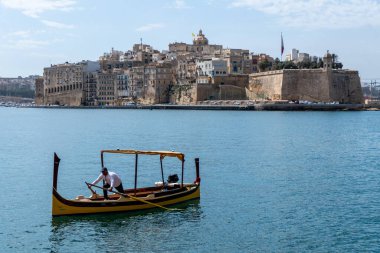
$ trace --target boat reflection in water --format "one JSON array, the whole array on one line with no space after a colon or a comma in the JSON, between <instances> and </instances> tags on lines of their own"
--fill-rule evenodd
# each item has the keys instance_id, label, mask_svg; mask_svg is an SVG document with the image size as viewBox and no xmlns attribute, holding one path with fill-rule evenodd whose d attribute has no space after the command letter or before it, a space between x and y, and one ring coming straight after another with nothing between
<instances>
[{"instance_id":1,"label":"boat reflection in water","mask_svg":"<svg viewBox=\"0 0 380 253\"><path fill-rule=\"evenodd\" d=\"M75 252L84 250L88 252L125 252L129 251L134 252L148 251L152 252L163 251L175 248L180 251L186 250L185 245L189 249L194 242L189 240L188 245L181 243L181 245L167 245L169 235L172 243L180 240L172 240L178 237L188 236L199 231L202 218L203 216L199 198L188 202L172 206L179 209L170 212L159 209L150 209L136 212L120 213L111 213L97 214L82 216L67 216L53 217L51 223L51 235L49 239L51 244L51 252ZM86 249L82 249L83 243L88 241Z\"/></svg>"}]
</instances>

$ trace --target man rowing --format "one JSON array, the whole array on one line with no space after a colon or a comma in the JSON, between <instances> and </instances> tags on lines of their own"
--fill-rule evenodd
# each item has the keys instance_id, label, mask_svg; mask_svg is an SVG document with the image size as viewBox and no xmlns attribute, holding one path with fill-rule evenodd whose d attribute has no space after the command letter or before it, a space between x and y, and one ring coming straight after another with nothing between
<instances>
[{"instance_id":1,"label":"man rowing","mask_svg":"<svg viewBox=\"0 0 380 253\"><path fill-rule=\"evenodd\" d=\"M118 192L123 193L124 193L124 188L123 190L122 182L120 178L116 173L109 171L108 170L106 167L103 167L99 176L92 184L95 185L101 181L101 180L105 180L106 184L104 184L103 189L103 191L104 199L108 199L108 195L107 190L111 192L114 187Z\"/></svg>"}]
</instances>

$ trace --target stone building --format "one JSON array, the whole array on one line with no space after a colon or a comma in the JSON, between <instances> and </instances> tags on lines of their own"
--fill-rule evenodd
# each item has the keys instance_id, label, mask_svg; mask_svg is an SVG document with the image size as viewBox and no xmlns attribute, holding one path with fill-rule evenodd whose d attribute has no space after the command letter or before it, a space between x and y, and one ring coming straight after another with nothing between
<instances>
[{"instance_id":1,"label":"stone building","mask_svg":"<svg viewBox=\"0 0 380 253\"><path fill-rule=\"evenodd\" d=\"M101 72L97 73L97 89L96 104L99 105L111 105L109 106L115 105L115 83L118 73L114 71L109 71L111 72Z\"/></svg>"},{"instance_id":2,"label":"stone building","mask_svg":"<svg viewBox=\"0 0 380 253\"><path fill-rule=\"evenodd\" d=\"M223 49L222 54L222 56L227 63L227 70L228 74L248 74L252 73L251 70L251 65L252 61L250 57L249 50L239 49Z\"/></svg>"},{"instance_id":3,"label":"stone building","mask_svg":"<svg viewBox=\"0 0 380 253\"><path fill-rule=\"evenodd\" d=\"M144 87L146 87L145 94L143 102L147 104L164 103L168 103L170 99L170 87L173 86L173 76L172 65L168 63L160 64L150 65L145 67Z\"/></svg>"},{"instance_id":4,"label":"stone building","mask_svg":"<svg viewBox=\"0 0 380 253\"><path fill-rule=\"evenodd\" d=\"M259 70L258 64L259 62L259 55L254 55L256 54L251 53L250 57L251 61L251 73L257 73Z\"/></svg>"},{"instance_id":5,"label":"stone building","mask_svg":"<svg viewBox=\"0 0 380 253\"><path fill-rule=\"evenodd\" d=\"M128 89L128 79L129 77L128 72L129 74L128 70L124 70L122 71L116 75L115 84L115 98L116 102L114 102L118 105L125 105L128 101L129 94Z\"/></svg>"},{"instance_id":6,"label":"stone building","mask_svg":"<svg viewBox=\"0 0 380 253\"><path fill-rule=\"evenodd\" d=\"M84 95L84 101L83 105L88 106L93 106L96 104L97 92L97 72L85 72L83 73L84 79L84 83L83 87Z\"/></svg>"},{"instance_id":7,"label":"stone building","mask_svg":"<svg viewBox=\"0 0 380 253\"><path fill-rule=\"evenodd\" d=\"M201 29L198 34L193 36L193 44L179 43L173 43L169 44L169 50L167 53L167 59L171 61L173 67L174 77L174 89L176 93L174 96L173 101L177 100L176 96L182 96L180 95L184 90L188 91L190 86L196 83L199 73L199 65L206 66L200 62L204 59L210 59L221 56L221 52L223 48L222 45L217 45L209 44L209 41ZM221 76L225 70L218 70L217 70ZM224 62L220 64L224 66ZM216 69L214 73L216 75ZM208 82L206 77L206 82Z\"/></svg>"},{"instance_id":8,"label":"stone building","mask_svg":"<svg viewBox=\"0 0 380 253\"><path fill-rule=\"evenodd\" d=\"M75 64L68 63L53 65L50 67L44 68L44 104L52 104L76 106L87 104L88 92L92 92L86 90L86 87L93 87L93 79L89 78L89 73L96 73L100 68L99 62L87 61L83 61Z\"/></svg>"},{"instance_id":9,"label":"stone building","mask_svg":"<svg viewBox=\"0 0 380 253\"><path fill-rule=\"evenodd\" d=\"M129 97L130 97L134 100L143 96L144 94L144 70L145 66L137 66L129 69L127 73L128 87L128 91Z\"/></svg>"},{"instance_id":10,"label":"stone building","mask_svg":"<svg viewBox=\"0 0 380 253\"><path fill-rule=\"evenodd\" d=\"M178 55L175 60L170 61L172 65L174 75L175 83L176 84L180 85L182 84L195 83L197 72L196 59L192 54L188 53L186 54Z\"/></svg>"},{"instance_id":11,"label":"stone building","mask_svg":"<svg viewBox=\"0 0 380 253\"><path fill-rule=\"evenodd\" d=\"M204 75L213 77L216 76L226 76L228 71L227 65L227 61L217 58L214 58L210 59L200 59L196 61L197 72L198 76L200 76Z\"/></svg>"},{"instance_id":12,"label":"stone building","mask_svg":"<svg viewBox=\"0 0 380 253\"><path fill-rule=\"evenodd\" d=\"M196 66L196 62L193 60L189 60L186 65L186 72L187 70L186 77L187 81L188 79L188 83L194 83L196 82L196 78L197 74L196 71L197 67Z\"/></svg>"},{"instance_id":13,"label":"stone building","mask_svg":"<svg viewBox=\"0 0 380 253\"><path fill-rule=\"evenodd\" d=\"M43 77L39 77L35 79L35 104L38 105L43 105L44 103L44 81Z\"/></svg>"},{"instance_id":14,"label":"stone building","mask_svg":"<svg viewBox=\"0 0 380 253\"><path fill-rule=\"evenodd\" d=\"M180 54L188 52L192 52L192 45L184 43L185 42L176 42L174 43L170 43L169 46L169 52L174 52L178 54Z\"/></svg>"},{"instance_id":15,"label":"stone building","mask_svg":"<svg viewBox=\"0 0 380 253\"><path fill-rule=\"evenodd\" d=\"M129 61L133 60L136 56L135 52L130 50L129 50L125 52L121 55L120 54L119 60L120 62Z\"/></svg>"},{"instance_id":16,"label":"stone building","mask_svg":"<svg viewBox=\"0 0 380 253\"><path fill-rule=\"evenodd\" d=\"M153 47L147 44L143 44L142 43L138 44L134 44L132 50L136 53L140 51L153 53L154 51Z\"/></svg>"},{"instance_id":17,"label":"stone building","mask_svg":"<svg viewBox=\"0 0 380 253\"><path fill-rule=\"evenodd\" d=\"M113 47L109 53L105 53L101 56L99 57L99 61L101 70L106 71L112 69L113 67L120 68L123 63L121 61L120 63L120 58L122 58L126 55L121 51L115 50L114 49Z\"/></svg>"},{"instance_id":18,"label":"stone building","mask_svg":"<svg viewBox=\"0 0 380 253\"><path fill-rule=\"evenodd\" d=\"M135 60L143 62L144 64L148 64L153 62L153 54L158 53L160 52L155 50L154 50L152 46L144 44L135 44L133 47L133 51L135 54L134 60L135 58Z\"/></svg>"},{"instance_id":19,"label":"stone building","mask_svg":"<svg viewBox=\"0 0 380 253\"><path fill-rule=\"evenodd\" d=\"M144 104L165 103L169 102L169 91L171 86L175 83L173 77L174 75L171 63L156 63L143 66L134 67L128 70L128 73L125 74L127 79L127 83L128 97L137 102Z\"/></svg>"},{"instance_id":20,"label":"stone building","mask_svg":"<svg viewBox=\"0 0 380 253\"><path fill-rule=\"evenodd\" d=\"M188 53L192 53L199 56L202 55L207 55L214 56L219 53L223 49L223 45L210 45L208 40L201 30L200 30L198 34L195 36L194 35L193 44L187 44L182 42L178 43L173 43L169 44L169 51L177 53L177 55Z\"/></svg>"},{"instance_id":21,"label":"stone building","mask_svg":"<svg viewBox=\"0 0 380 253\"><path fill-rule=\"evenodd\" d=\"M153 62L153 53L149 52L140 51L136 52L136 56L135 59L138 61L140 61L144 63L144 64L148 64Z\"/></svg>"},{"instance_id":22,"label":"stone building","mask_svg":"<svg viewBox=\"0 0 380 253\"><path fill-rule=\"evenodd\" d=\"M156 52L152 54L152 61L155 62L160 62L165 60L166 58L166 54L158 52Z\"/></svg>"}]
</instances>

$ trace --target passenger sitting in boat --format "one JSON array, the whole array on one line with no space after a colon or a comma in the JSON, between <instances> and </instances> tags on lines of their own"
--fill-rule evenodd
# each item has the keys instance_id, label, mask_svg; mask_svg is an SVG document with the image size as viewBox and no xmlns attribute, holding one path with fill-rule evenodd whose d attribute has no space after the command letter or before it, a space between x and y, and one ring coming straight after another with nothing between
<instances>
[{"instance_id":1,"label":"passenger sitting in boat","mask_svg":"<svg viewBox=\"0 0 380 253\"><path fill-rule=\"evenodd\" d=\"M106 184L102 187L104 188L103 190L104 198L107 199L108 199L107 189L108 191L112 191L112 188L116 188L118 192L123 193L124 193L124 191L120 177L115 173L110 171L105 167L103 169L102 167L101 173L99 176L92 184L97 185L95 184L99 183L102 179L106 181Z\"/></svg>"}]
</instances>

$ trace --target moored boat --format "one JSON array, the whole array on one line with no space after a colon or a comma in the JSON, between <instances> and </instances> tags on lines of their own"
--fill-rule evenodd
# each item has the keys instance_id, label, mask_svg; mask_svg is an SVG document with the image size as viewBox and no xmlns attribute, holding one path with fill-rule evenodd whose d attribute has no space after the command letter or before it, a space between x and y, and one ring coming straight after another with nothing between
<instances>
[{"instance_id":1,"label":"moored boat","mask_svg":"<svg viewBox=\"0 0 380 253\"><path fill-rule=\"evenodd\" d=\"M54 169L53 178L52 201L52 216L84 214L136 211L152 208L160 208L170 210L168 206L194 199L200 198L200 187L199 164L199 159L195 158L196 178L193 183L184 183L184 170L185 156L183 153L167 151L150 151L128 150L103 150L101 153L101 166L104 167L104 153L134 155L135 159L134 188L124 190L124 193L113 192L114 194L109 195L109 199L105 199L104 196L96 194L92 187L103 188L98 186L86 183L92 193L91 197L86 197L80 195L74 199L67 199L60 195L57 190L58 174L60 159L54 152ZM138 158L141 155L155 155L160 157L160 163L162 182L156 182L154 186L137 188ZM170 157L178 158L181 163L181 172L180 183L178 176L173 178L178 180L166 182L164 181L163 158Z\"/></svg>"}]
</instances>

